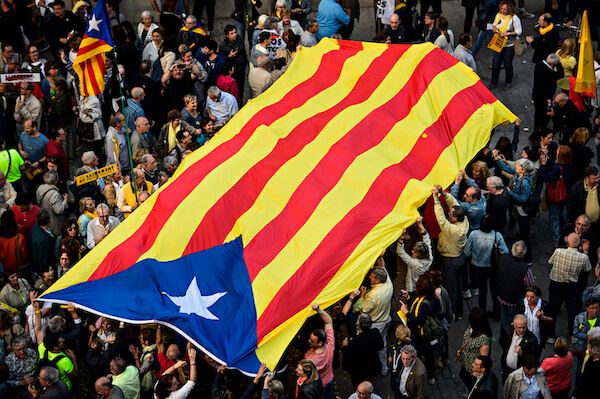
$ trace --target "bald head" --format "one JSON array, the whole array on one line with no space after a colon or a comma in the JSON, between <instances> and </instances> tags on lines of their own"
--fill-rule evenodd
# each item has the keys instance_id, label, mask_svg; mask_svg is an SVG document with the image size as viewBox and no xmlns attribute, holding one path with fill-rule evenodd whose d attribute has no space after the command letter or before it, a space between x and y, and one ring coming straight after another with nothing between
<instances>
[{"instance_id":1,"label":"bald head","mask_svg":"<svg viewBox=\"0 0 600 399\"><path fill-rule=\"evenodd\" d=\"M110 396L112 393L113 387L110 379L106 377L101 377L96 380L95 385L95 389L97 394L101 396L106 398Z\"/></svg>"},{"instance_id":2,"label":"bald head","mask_svg":"<svg viewBox=\"0 0 600 399\"><path fill-rule=\"evenodd\" d=\"M257 59L257 66L260 68L268 69L270 65L270 60L268 56L259 56Z\"/></svg>"},{"instance_id":3,"label":"bald head","mask_svg":"<svg viewBox=\"0 0 600 399\"><path fill-rule=\"evenodd\" d=\"M360 383L357 389L363 396L364 398L364 394L368 392L369 395L373 393L374 388L372 383L368 381L364 381Z\"/></svg>"},{"instance_id":4,"label":"bald head","mask_svg":"<svg viewBox=\"0 0 600 399\"><path fill-rule=\"evenodd\" d=\"M580 243L580 237L577 233L573 232L567 237L567 246L571 248L578 248Z\"/></svg>"},{"instance_id":5,"label":"bald head","mask_svg":"<svg viewBox=\"0 0 600 399\"><path fill-rule=\"evenodd\" d=\"M391 29L395 31L398 29L400 23L400 19L398 15L399 14L393 13L390 17L390 19L389 20Z\"/></svg>"}]
</instances>

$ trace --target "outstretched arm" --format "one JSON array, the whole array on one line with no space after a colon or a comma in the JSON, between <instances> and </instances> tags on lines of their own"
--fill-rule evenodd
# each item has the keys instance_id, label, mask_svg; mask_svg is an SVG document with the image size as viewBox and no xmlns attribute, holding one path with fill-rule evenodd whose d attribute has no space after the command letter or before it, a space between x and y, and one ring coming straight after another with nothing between
<instances>
[{"instance_id":1,"label":"outstretched arm","mask_svg":"<svg viewBox=\"0 0 600 399\"><path fill-rule=\"evenodd\" d=\"M326 312L320 308L319 304L314 304L312 305L312 309L316 311L319 315L325 324L325 328L323 329L333 329L333 321L331 316Z\"/></svg>"}]
</instances>

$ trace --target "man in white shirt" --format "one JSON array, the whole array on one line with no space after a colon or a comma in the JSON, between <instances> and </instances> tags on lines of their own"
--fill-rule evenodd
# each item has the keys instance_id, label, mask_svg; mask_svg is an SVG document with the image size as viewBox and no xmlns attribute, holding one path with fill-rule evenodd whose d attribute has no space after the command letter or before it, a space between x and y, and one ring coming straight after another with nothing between
<instances>
[{"instance_id":1,"label":"man in white shirt","mask_svg":"<svg viewBox=\"0 0 600 399\"><path fill-rule=\"evenodd\" d=\"M215 125L223 125L237 113L239 109L238 106L237 101L234 96L226 92L221 91L217 86L211 86L207 92L206 108L209 118L213 121Z\"/></svg>"},{"instance_id":2,"label":"man in white shirt","mask_svg":"<svg viewBox=\"0 0 600 399\"><path fill-rule=\"evenodd\" d=\"M311 17L307 19L306 30L302 33L301 38L301 43L303 47L310 47L314 46L318 44L318 39L316 38L316 34L319 29L319 25L317 20Z\"/></svg>"},{"instance_id":3,"label":"man in white shirt","mask_svg":"<svg viewBox=\"0 0 600 399\"><path fill-rule=\"evenodd\" d=\"M98 244L111 232L119 225L120 221L115 217L109 215L109 208L106 204L102 203L98 205L96 209L98 217L89 222L87 226L87 247L90 249L94 247Z\"/></svg>"}]
</instances>

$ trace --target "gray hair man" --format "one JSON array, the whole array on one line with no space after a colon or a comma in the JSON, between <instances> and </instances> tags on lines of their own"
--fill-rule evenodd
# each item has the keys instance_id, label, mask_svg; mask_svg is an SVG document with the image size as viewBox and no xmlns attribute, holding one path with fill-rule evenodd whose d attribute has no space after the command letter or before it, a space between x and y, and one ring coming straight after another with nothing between
<instances>
[{"instance_id":1,"label":"gray hair man","mask_svg":"<svg viewBox=\"0 0 600 399\"><path fill-rule=\"evenodd\" d=\"M567 236L567 248L556 248L548 262L552 267L550 274L549 299L551 314L558 314L564 300L567 308L567 323L569 335L572 335L576 311L577 287L580 273L591 271L591 266L588 255L590 244L588 241L582 242L580 237L575 231ZM551 339L555 337L555 331L551 331L549 335ZM582 252L579 252L580 242L582 247Z\"/></svg>"},{"instance_id":2,"label":"gray hair man","mask_svg":"<svg viewBox=\"0 0 600 399\"><path fill-rule=\"evenodd\" d=\"M273 82L271 74L269 71L270 65L270 61L269 57L265 55L262 55L257 58L257 65L255 68L251 69L248 75L248 83L251 89L252 95L252 99L258 96L268 89Z\"/></svg>"},{"instance_id":3,"label":"gray hair man","mask_svg":"<svg viewBox=\"0 0 600 399\"><path fill-rule=\"evenodd\" d=\"M50 227L53 234L57 236L61 234L62 225L68 216L67 213L69 206L69 195L66 193L61 194L55 184L60 180L57 171L49 170L44 175L44 180L45 184L40 185L36 192L36 198L41 207L49 211L51 216Z\"/></svg>"},{"instance_id":4,"label":"gray hair man","mask_svg":"<svg viewBox=\"0 0 600 399\"><path fill-rule=\"evenodd\" d=\"M399 372L399 391L404 397L411 398L425 398L429 397L428 378L427 372L424 364L417 356L417 352L414 346L410 345L405 345L401 351L401 356L402 366Z\"/></svg>"},{"instance_id":5,"label":"gray hair man","mask_svg":"<svg viewBox=\"0 0 600 399\"><path fill-rule=\"evenodd\" d=\"M237 113L239 109L237 101L234 96L226 92L222 92L217 86L212 86L207 90L206 110L209 118L218 126L223 125Z\"/></svg>"},{"instance_id":6,"label":"gray hair man","mask_svg":"<svg viewBox=\"0 0 600 399\"><path fill-rule=\"evenodd\" d=\"M379 331L384 341L384 348L379 351L379 356L382 366L381 373L384 377L388 374L387 353L387 332L392 320L390 315L391 309L391 302L393 294L393 285L385 268L381 267L374 267L369 275L371 286L371 290L365 295L362 307L362 312L367 313L371 316L373 327Z\"/></svg>"},{"instance_id":7,"label":"gray hair man","mask_svg":"<svg viewBox=\"0 0 600 399\"><path fill-rule=\"evenodd\" d=\"M110 209L105 203L101 203L96 208L96 210L98 217L87 224L87 233L86 237L87 243L87 247L91 249L97 245L111 232L120 224L119 219L113 216L110 216Z\"/></svg>"}]
</instances>

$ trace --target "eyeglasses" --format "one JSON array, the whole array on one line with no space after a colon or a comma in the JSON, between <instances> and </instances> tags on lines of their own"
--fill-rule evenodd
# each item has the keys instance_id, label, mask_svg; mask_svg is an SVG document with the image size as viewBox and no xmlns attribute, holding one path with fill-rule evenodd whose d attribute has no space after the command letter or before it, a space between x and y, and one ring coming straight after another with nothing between
<instances>
[{"instance_id":1,"label":"eyeglasses","mask_svg":"<svg viewBox=\"0 0 600 399\"><path fill-rule=\"evenodd\" d=\"M77 229L76 228L76 226L72 226L68 227L68 229L69 231Z\"/></svg>"},{"instance_id":2,"label":"eyeglasses","mask_svg":"<svg viewBox=\"0 0 600 399\"><path fill-rule=\"evenodd\" d=\"M68 261L71 259L68 257L64 258L66 257L62 257L61 256L60 261Z\"/></svg>"},{"instance_id":3,"label":"eyeglasses","mask_svg":"<svg viewBox=\"0 0 600 399\"><path fill-rule=\"evenodd\" d=\"M30 52L31 54L35 53L39 53L39 50L31 50Z\"/></svg>"}]
</instances>

